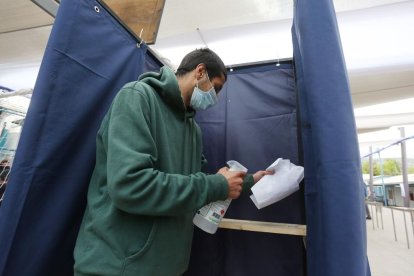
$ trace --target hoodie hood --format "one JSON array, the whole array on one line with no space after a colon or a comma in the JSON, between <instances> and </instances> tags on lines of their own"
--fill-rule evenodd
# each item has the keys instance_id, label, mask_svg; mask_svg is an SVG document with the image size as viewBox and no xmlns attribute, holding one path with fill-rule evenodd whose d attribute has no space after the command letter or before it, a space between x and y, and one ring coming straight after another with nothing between
<instances>
[{"instance_id":1,"label":"hoodie hood","mask_svg":"<svg viewBox=\"0 0 414 276\"><path fill-rule=\"evenodd\" d=\"M153 88L163 100L170 106L175 109L185 112L186 110L181 94L181 92L179 88L177 79L173 71L167 66L163 66L159 73L155 72L148 72L141 75L138 80L147 84Z\"/></svg>"}]
</instances>

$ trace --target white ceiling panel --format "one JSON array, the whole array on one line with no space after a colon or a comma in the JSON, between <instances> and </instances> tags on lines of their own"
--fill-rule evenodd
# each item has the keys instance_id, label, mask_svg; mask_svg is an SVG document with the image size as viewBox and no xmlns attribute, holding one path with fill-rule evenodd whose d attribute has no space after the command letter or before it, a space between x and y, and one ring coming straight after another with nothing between
<instances>
[{"instance_id":1,"label":"white ceiling panel","mask_svg":"<svg viewBox=\"0 0 414 276\"><path fill-rule=\"evenodd\" d=\"M31 29L42 26L49 25L53 24L54 18L45 12L32 2L29 0L0 0L0 16L1 20L0 27L0 34L10 32L16 31L24 29Z\"/></svg>"}]
</instances>

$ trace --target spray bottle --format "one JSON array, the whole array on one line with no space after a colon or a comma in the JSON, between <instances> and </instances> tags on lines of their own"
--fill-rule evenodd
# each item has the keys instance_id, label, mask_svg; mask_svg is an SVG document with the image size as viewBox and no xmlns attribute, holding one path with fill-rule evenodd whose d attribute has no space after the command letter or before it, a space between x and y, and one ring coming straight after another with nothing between
<instances>
[{"instance_id":1,"label":"spray bottle","mask_svg":"<svg viewBox=\"0 0 414 276\"><path fill-rule=\"evenodd\" d=\"M227 200L221 201L212 202L198 210L196 214L193 219L193 223L201 229L208 233L213 234L217 231L218 226L221 220L224 216L231 202L230 197ZM247 168L246 168L238 162L233 160L227 162L229 167L229 171L240 171L247 172Z\"/></svg>"}]
</instances>

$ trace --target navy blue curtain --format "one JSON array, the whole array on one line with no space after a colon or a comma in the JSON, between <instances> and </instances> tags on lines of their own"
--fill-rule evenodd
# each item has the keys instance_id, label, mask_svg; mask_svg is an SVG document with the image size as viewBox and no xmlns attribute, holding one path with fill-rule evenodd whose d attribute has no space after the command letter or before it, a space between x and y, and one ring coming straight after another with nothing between
<instances>
[{"instance_id":1,"label":"navy blue curtain","mask_svg":"<svg viewBox=\"0 0 414 276\"><path fill-rule=\"evenodd\" d=\"M274 63L245 67L233 68L219 97L219 104L205 111L197 113L196 119L203 132L203 151L208 161L207 172L214 173L226 164L227 160L236 160L248 168L251 173L264 169L279 157L289 159L295 164L299 164L299 157L297 133L296 100L294 74L291 63L278 66ZM305 270L303 241L302 237L220 229L213 236L195 228L189 271L185 275L247 275L304 275ZM250 199L251 192L249 190L237 200L233 200L226 214L227 218L262 221L304 224L303 196L298 192L271 206L258 210Z\"/></svg>"},{"instance_id":2,"label":"navy blue curtain","mask_svg":"<svg viewBox=\"0 0 414 276\"><path fill-rule=\"evenodd\" d=\"M16 154L4 201L0 209L0 275L73 275L73 249L86 201L86 191L95 160L95 137L101 121L117 91L127 82L135 80L144 70L155 70L159 65L152 55L148 57L145 44L138 48L136 40L96 1L72 0L61 3L41 66L32 99Z\"/></svg>"},{"instance_id":3,"label":"navy blue curtain","mask_svg":"<svg viewBox=\"0 0 414 276\"><path fill-rule=\"evenodd\" d=\"M307 220L307 259L309 276L345 276L370 275L366 252L366 229L363 202L364 195L360 185L361 171L356 129L346 69L332 0L295 0L295 6L292 32L302 134L304 151L306 216Z\"/></svg>"}]
</instances>

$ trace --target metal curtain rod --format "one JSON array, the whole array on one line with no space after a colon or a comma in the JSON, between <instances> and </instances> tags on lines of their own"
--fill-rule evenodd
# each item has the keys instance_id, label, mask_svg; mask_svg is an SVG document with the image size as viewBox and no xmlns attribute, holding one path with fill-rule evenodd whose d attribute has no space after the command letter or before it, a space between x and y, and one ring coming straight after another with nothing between
<instances>
[{"instance_id":1,"label":"metal curtain rod","mask_svg":"<svg viewBox=\"0 0 414 276\"><path fill-rule=\"evenodd\" d=\"M231 69L243 67L247 67L264 65L276 63L286 63L288 64L293 62L293 58L284 58L282 59L268 60L253 62L244 63L238 64L226 65L227 70L228 69Z\"/></svg>"},{"instance_id":2,"label":"metal curtain rod","mask_svg":"<svg viewBox=\"0 0 414 276\"><path fill-rule=\"evenodd\" d=\"M401 139L394 142L389 145L382 148L378 149L375 151L361 157L362 158L364 158L369 156L380 152L390 147L398 144L406 140L412 139L414 138L414 134L413 136L406 137Z\"/></svg>"}]
</instances>

